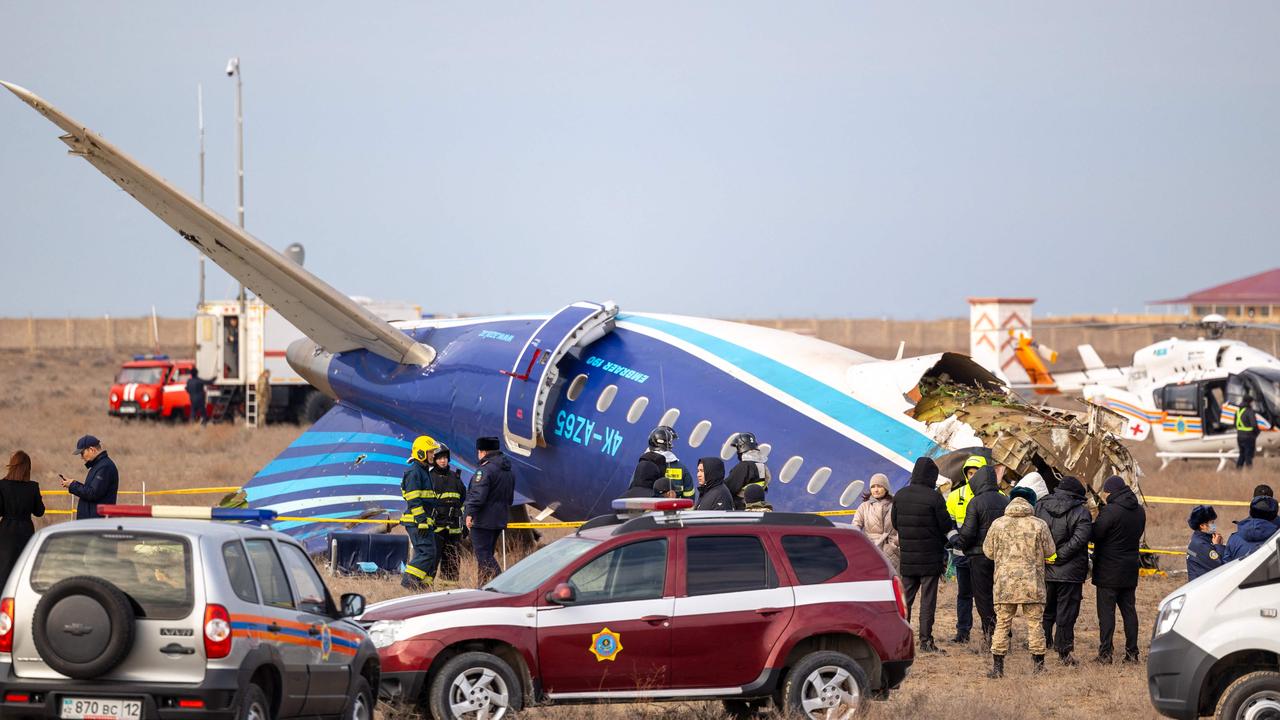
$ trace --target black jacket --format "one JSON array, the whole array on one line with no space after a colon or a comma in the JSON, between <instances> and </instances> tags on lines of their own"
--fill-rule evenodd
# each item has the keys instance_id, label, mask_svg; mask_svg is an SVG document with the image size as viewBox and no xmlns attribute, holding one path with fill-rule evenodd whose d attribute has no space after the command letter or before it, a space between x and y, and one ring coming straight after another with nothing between
<instances>
[{"instance_id":1,"label":"black jacket","mask_svg":"<svg viewBox=\"0 0 1280 720\"><path fill-rule=\"evenodd\" d=\"M190 376L185 383L185 389L188 394L192 407L204 404L206 399L206 386L210 382L195 376Z\"/></svg>"},{"instance_id":2,"label":"black jacket","mask_svg":"<svg viewBox=\"0 0 1280 720\"><path fill-rule=\"evenodd\" d=\"M700 494L695 510L734 510L734 498L725 484L724 462L718 457L703 457L699 461L703 468L704 482L700 487Z\"/></svg>"},{"instance_id":3,"label":"black jacket","mask_svg":"<svg viewBox=\"0 0 1280 720\"><path fill-rule=\"evenodd\" d=\"M27 543L35 532L32 517L44 516L45 510L38 483L31 481L0 480L0 590L2 590L9 574Z\"/></svg>"},{"instance_id":4,"label":"black jacket","mask_svg":"<svg viewBox=\"0 0 1280 720\"><path fill-rule=\"evenodd\" d=\"M649 450L641 456L633 473L630 485L621 497L628 498L652 498L654 494L654 485L658 479L664 477L667 464L666 458L659 453Z\"/></svg>"},{"instance_id":5,"label":"black jacket","mask_svg":"<svg viewBox=\"0 0 1280 720\"><path fill-rule=\"evenodd\" d=\"M500 452L492 452L481 461L468 489L465 505L465 515L474 518L473 523L475 527L496 530L505 529L508 521L509 511L514 499L515 477L510 459Z\"/></svg>"},{"instance_id":6,"label":"black jacket","mask_svg":"<svg viewBox=\"0 0 1280 720\"><path fill-rule=\"evenodd\" d=\"M1095 586L1111 588L1133 588L1137 586L1139 574L1139 547L1145 528L1145 511L1132 491L1128 487L1111 494L1093 524L1092 539L1094 546L1094 565L1092 582Z\"/></svg>"},{"instance_id":7,"label":"black jacket","mask_svg":"<svg viewBox=\"0 0 1280 720\"><path fill-rule=\"evenodd\" d=\"M451 536L461 535L463 526L463 508L467 490L457 470L449 468L443 470L433 464L430 473L430 477L435 495L435 503L432 513L435 532Z\"/></svg>"},{"instance_id":8,"label":"black jacket","mask_svg":"<svg viewBox=\"0 0 1280 720\"><path fill-rule=\"evenodd\" d=\"M992 523L1003 515L1010 499L998 491L994 472L991 467L983 467L978 470L971 479L969 484L974 494L967 506L964 522L959 530L959 547L968 556L983 556L983 544Z\"/></svg>"},{"instance_id":9,"label":"black jacket","mask_svg":"<svg viewBox=\"0 0 1280 720\"><path fill-rule=\"evenodd\" d=\"M945 545L948 535L954 532L951 519L947 512L944 498L936 489L938 471L935 463L929 458L921 458L916 461L909 484L895 495L891 510L891 521L898 532L900 547L900 571L903 576L924 577L941 575L945 569Z\"/></svg>"},{"instance_id":10,"label":"black jacket","mask_svg":"<svg viewBox=\"0 0 1280 720\"><path fill-rule=\"evenodd\" d=\"M98 504L115 504L117 500L119 477L117 468L104 449L91 461L85 464L88 470L84 482L71 482L67 489L70 494L79 498L76 511L76 519L88 519L101 517L97 510Z\"/></svg>"},{"instance_id":11,"label":"black jacket","mask_svg":"<svg viewBox=\"0 0 1280 720\"><path fill-rule=\"evenodd\" d=\"M1047 523L1056 548L1055 562L1046 566L1045 582L1082 583L1088 578L1088 545L1091 536L1093 523L1083 495L1060 489L1036 504L1035 515Z\"/></svg>"},{"instance_id":12,"label":"black jacket","mask_svg":"<svg viewBox=\"0 0 1280 720\"><path fill-rule=\"evenodd\" d=\"M725 480L725 484L733 499L734 510L745 510L745 501L743 497L743 488L748 484L759 482L765 480L765 476L761 472L760 468L761 462L750 460L740 460L730 472Z\"/></svg>"}]
</instances>

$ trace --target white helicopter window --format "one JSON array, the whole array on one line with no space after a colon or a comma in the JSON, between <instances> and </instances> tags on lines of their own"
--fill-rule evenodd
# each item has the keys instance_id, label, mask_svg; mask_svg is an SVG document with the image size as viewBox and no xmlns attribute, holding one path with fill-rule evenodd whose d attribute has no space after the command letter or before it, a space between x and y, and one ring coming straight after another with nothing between
<instances>
[{"instance_id":1,"label":"white helicopter window","mask_svg":"<svg viewBox=\"0 0 1280 720\"><path fill-rule=\"evenodd\" d=\"M792 481L803 463L803 458L800 456L793 456L786 461L779 474L779 481L785 484Z\"/></svg>"},{"instance_id":2,"label":"white helicopter window","mask_svg":"<svg viewBox=\"0 0 1280 720\"><path fill-rule=\"evenodd\" d=\"M688 442L689 446L693 448L699 447L705 440L710 431L712 426L711 421L704 420L699 422L691 433Z\"/></svg>"},{"instance_id":3,"label":"white helicopter window","mask_svg":"<svg viewBox=\"0 0 1280 720\"><path fill-rule=\"evenodd\" d=\"M674 428L675 423L680 415L680 410L675 408L671 408L664 413L658 424L662 426L666 426Z\"/></svg>"},{"instance_id":4,"label":"white helicopter window","mask_svg":"<svg viewBox=\"0 0 1280 720\"><path fill-rule=\"evenodd\" d=\"M641 418L649 403L649 398L642 396L637 398L632 404L628 412L627 417L628 423L634 424Z\"/></svg>"},{"instance_id":5,"label":"white helicopter window","mask_svg":"<svg viewBox=\"0 0 1280 720\"><path fill-rule=\"evenodd\" d=\"M608 410L616 396L618 388L615 384L610 384L602 390L596 404L597 411L604 412Z\"/></svg>"},{"instance_id":6,"label":"white helicopter window","mask_svg":"<svg viewBox=\"0 0 1280 720\"><path fill-rule=\"evenodd\" d=\"M824 466L815 471L808 482L806 489L811 494L818 494L824 487L833 472L829 467Z\"/></svg>"},{"instance_id":7,"label":"white helicopter window","mask_svg":"<svg viewBox=\"0 0 1280 720\"><path fill-rule=\"evenodd\" d=\"M579 374L570 383L566 391L566 398L571 401L576 401L581 395L585 387L588 377L586 374Z\"/></svg>"},{"instance_id":8,"label":"white helicopter window","mask_svg":"<svg viewBox=\"0 0 1280 720\"><path fill-rule=\"evenodd\" d=\"M850 507L858 497L862 495L865 485L862 480L853 480L846 488L840 497L839 502L842 507Z\"/></svg>"}]
</instances>

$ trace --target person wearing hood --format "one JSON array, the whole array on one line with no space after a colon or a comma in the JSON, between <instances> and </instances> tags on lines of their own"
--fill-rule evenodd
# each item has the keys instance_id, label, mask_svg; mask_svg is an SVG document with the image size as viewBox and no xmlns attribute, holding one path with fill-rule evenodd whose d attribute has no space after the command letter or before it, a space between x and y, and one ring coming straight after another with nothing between
<instances>
[{"instance_id":1,"label":"person wearing hood","mask_svg":"<svg viewBox=\"0 0 1280 720\"><path fill-rule=\"evenodd\" d=\"M956 534L943 497L935 489L939 469L931 458L923 457L916 460L908 486L899 491L891 504L889 520L898 533L899 547L899 566L909 622L917 594L921 596L917 648L924 653L944 653L934 642L933 633L939 579L945 569L945 548L949 537Z\"/></svg>"},{"instance_id":2,"label":"person wearing hood","mask_svg":"<svg viewBox=\"0 0 1280 720\"><path fill-rule=\"evenodd\" d=\"M495 437L478 438L476 445L479 461L479 465L468 487L464 511L466 518L466 526L470 532L482 586L502 571L494 555L494 549L501 533L505 530L514 496L516 480L511 461L500 450L500 440Z\"/></svg>"},{"instance_id":3,"label":"person wearing hood","mask_svg":"<svg viewBox=\"0 0 1280 720\"><path fill-rule=\"evenodd\" d=\"M956 633L951 642L961 644L968 644L973 623L973 600L970 564L964 553L958 550L952 550L954 571L957 587L956 610ZM959 528L964 522L967 505L974 495L969 482L977 470L988 465L986 457L980 454L974 454L967 457L962 467L963 479L956 488L946 493L946 505L955 527Z\"/></svg>"},{"instance_id":4,"label":"person wearing hood","mask_svg":"<svg viewBox=\"0 0 1280 720\"><path fill-rule=\"evenodd\" d=\"M739 461L726 478L725 483L734 500L734 510L745 510L743 491L748 484L758 484L767 492L771 474L767 466L765 455L759 448L758 442L752 433L742 432L735 434L731 444L735 449Z\"/></svg>"},{"instance_id":5,"label":"person wearing hood","mask_svg":"<svg viewBox=\"0 0 1280 720\"><path fill-rule=\"evenodd\" d=\"M1256 485L1252 494L1252 497L1257 497L1261 496L1270 497L1274 497L1274 490L1266 483ZM1278 528L1280 528L1280 517L1275 522Z\"/></svg>"},{"instance_id":6,"label":"person wearing hood","mask_svg":"<svg viewBox=\"0 0 1280 720\"><path fill-rule=\"evenodd\" d=\"M1051 494L1043 477L1039 472L1034 471L1027 474L1015 484L1015 487L1029 487L1035 492L1037 505Z\"/></svg>"},{"instance_id":7,"label":"person wearing hood","mask_svg":"<svg viewBox=\"0 0 1280 720\"><path fill-rule=\"evenodd\" d=\"M1188 523L1193 533L1187 549L1187 565L1188 581L1192 581L1224 564L1226 560L1226 548L1223 544L1223 539L1216 526L1217 512L1211 505L1197 505L1191 512L1188 518Z\"/></svg>"},{"instance_id":8,"label":"person wearing hood","mask_svg":"<svg viewBox=\"0 0 1280 720\"><path fill-rule=\"evenodd\" d=\"M951 547L964 551L969 561L973 596L981 622L984 636L984 643L989 644L995 628L996 619L993 597L995 567L993 561L983 553L983 543L992 524L1002 516L1009 501L1007 497L998 491L995 472L990 466L980 468L974 475L969 483L974 493L966 508L964 521L956 537L952 539Z\"/></svg>"},{"instance_id":9,"label":"person wearing hood","mask_svg":"<svg viewBox=\"0 0 1280 720\"><path fill-rule=\"evenodd\" d=\"M699 493L696 510L715 510L719 511L734 510L734 498L725 484L724 462L718 457L703 457L698 461L697 474Z\"/></svg>"},{"instance_id":10,"label":"person wearing hood","mask_svg":"<svg viewBox=\"0 0 1280 720\"><path fill-rule=\"evenodd\" d=\"M871 476L869 491L863 495L862 502L853 516L852 525L863 532L887 558L896 571L899 565L900 554L898 533L893 524L891 515L894 498L890 490L887 476L882 473L876 473Z\"/></svg>"},{"instance_id":11,"label":"person wearing hood","mask_svg":"<svg viewBox=\"0 0 1280 720\"><path fill-rule=\"evenodd\" d=\"M653 497L658 498L677 498L677 492L670 481L664 477L659 479L654 483L653 491Z\"/></svg>"},{"instance_id":12,"label":"person wearing hood","mask_svg":"<svg viewBox=\"0 0 1280 720\"><path fill-rule=\"evenodd\" d=\"M1235 560L1248 556L1269 539L1276 532L1277 502L1273 497L1257 496L1250 502L1249 518L1236 522L1237 530L1231 536L1227 544L1224 558L1228 561Z\"/></svg>"},{"instance_id":13,"label":"person wearing hood","mask_svg":"<svg viewBox=\"0 0 1280 720\"><path fill-rule=\"evenodd\" d=\"M1139 576L1141 539L1145 531L1145 511L1135 495L1122 478L1113 475L1104 482L1101 494L1105 503L1094 521L1091 537L1094 547L1093 584L1097 587L1096 599L1100 638L1099 649L1095 662L1106 665L1112 662L1115 613L1118 608L1123 621L1125 640L1125 663L1140 662L1138 647L1138 620L1135 594Z\"/></svg>"},{"instance_id":14,"label":"person wearing hood","mask_svg":"<svg viewBox=\"0 0 1280 720\"><path fill-rule=\"evenodd\" d=\"M1079 615L1084 584L1088 576L1088 545L1092 532L1093 521L1086 503L1084 486L1077 478L1069 476L1061 480L1052 494L1035 504L1035 515L1047 524L1056 549L1055 555L1047 561L1045 572L1046 597L1042 621L1043 632L1047 646L1053 647L1058 654L1061 664L1071 666L1078 664L1074 656L1074 630Z\"/></svg>"},{"instance_id":15,"label":"person wearing hood","mask_svg":"<svg viewBox=\"0 0 1280 720\"><path fill-rule=\"evenodd\" d=\"M87 470L84 482L72 481L60 475L63 488L71 495L77 497L75 519L89 519L102 517L97 509L100 504L116 504L119 482L119 472L114 462L103 448L99 439L91 435L84 435L77 441L75 453L81 458Z\"/></svg>"},{"instance_id":16,"label":"person wearing hood","mask_svg":"<svg viewBox=\"0 0 1280 720\"><path fill-rule=\"evenodd\" d=\"M1004 658L1009 649L1009 640L1015 615L1021 613L1027 626L1028 646L1033 658L1033 674L1045 672L1044 658L1046 651L1045 637L1038 626L1043 615L1046 595L1045 576L1046 561L1055 554L1056 548L1047 523L1033 514L1035 491L1026 486L1014 488L1002 515L992 523L983 541L983 554L993 562L995 570L993 597L997 619L991 643L993 666L987 677L995 679L1004 676Z\"/></svg>"}]
</instances>

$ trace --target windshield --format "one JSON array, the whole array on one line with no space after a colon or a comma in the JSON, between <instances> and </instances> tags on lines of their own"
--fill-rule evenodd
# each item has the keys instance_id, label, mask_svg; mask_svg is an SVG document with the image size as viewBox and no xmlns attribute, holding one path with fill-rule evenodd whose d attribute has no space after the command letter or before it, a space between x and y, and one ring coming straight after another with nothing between
<instances>
[{"instance_id":1,"label":"windshield","mask_svg":"<svg viewBox=\"0 0 1280 720\"><path fill-rule=\"evenodd\" d=\"M117 377L116 382L121 384L130 383L135 383L153 385L161 383L165 367L134 367L132 368L122 368Z\"/></svg>"},{"instance_id":2,"label":"windshield","mask_svg":"<svg viewBox=\"0 0 1280 720\"><path fill-rule=\"evenodd\" d=\"M600 542L579 537L566 537L538 550L514 565L485 586L484 589L509 594L521 594L533 591L553 575L596 546Z\"/></svg>"}]
</instances>

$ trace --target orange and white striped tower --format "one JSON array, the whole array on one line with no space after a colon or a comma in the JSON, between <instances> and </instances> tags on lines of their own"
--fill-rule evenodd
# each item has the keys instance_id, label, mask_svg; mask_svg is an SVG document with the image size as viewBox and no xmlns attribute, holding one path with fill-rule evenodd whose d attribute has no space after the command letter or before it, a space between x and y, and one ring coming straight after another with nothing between
<instances>
[{"instance_id":1,"label":"orange and white striped tower","mask_svg":"<svg viewBox=\"0 0 1280 720\"><path fill-rule=\"evenodd\" d=\"M1011 331L1031 332L1033 298L1007 298L983 297L967 299L970 305L970 355L975 361L1013 384L1028 384L1031 380L1022 366L1018 363L1014 352L1016 341Z\"/></svg>"}]
</instances>

